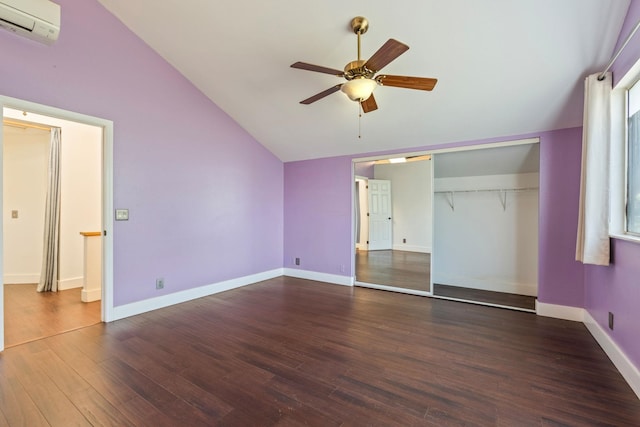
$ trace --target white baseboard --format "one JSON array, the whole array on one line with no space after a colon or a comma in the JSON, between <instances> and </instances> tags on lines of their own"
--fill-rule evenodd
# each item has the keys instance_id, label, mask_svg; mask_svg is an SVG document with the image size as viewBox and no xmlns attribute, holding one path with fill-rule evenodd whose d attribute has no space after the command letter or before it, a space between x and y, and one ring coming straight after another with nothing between
<instances>
[{"instance_id":1,"label":"white baseboard","mask_svg":"<svg viewBox=\"0 0 640 427\"><path fill-rule=\"evenodd\" d=\"M584 323L589 331L610 359L638 397L640 399L640 372L637 367L633 364L619 346L613 340L610 336L585 309L584 319Z\"/></svg>"},{"instance_id":2,"label":"white baseboard","mask_svg":"<svg viewBox=\"0 0 640 427\"><path fill-rule=\"evenodd\" d=\"M537 300L536 301L536 313L541 316L549 317L580 322L584 322L586 312L583 308L543 303Z\"/></svg>"},{"instance_id":3,"label":"white baseboard","mask_svg":"<svg viewBox=\"0 0 640 427\"><path fill-rule=\"evenodd\" d=\"M87 290L83 289L81 292L81 301L86 302L90 302L100 300L102 295L102 290L100 289Z\"/></svg>"},{"instance_id":4,"label":"white baseboard","mask_svg":"<svg viewBox=\"0 0 640 427\"><path fill-rule=\"evenodd\" d=\"M40 279L40 273L36 274L8 274L3 276L3 284L31 284L38 283Z\"/></svg>"},{"instance_id":5,"label":"white baseboard","mask_svg":"<svg viewBox=\"0 0 640 427\"><path fill-rule=\"evenodd\" d=\"M344 276L325 273L313 272L313 271L285 268L283 275L298 278L319 281L334 284L348 286L354 286L354 278L349 276Z\"/></svg>"},{"instance_id":6,"label":"white baseboard","mask_svg":"<svg viewBox=\"0 0 640 427\"><path fill-rule=\"evenodd\" d=\"M82 288L84 285L84 277L75 277L77 278L72 278L60 280L58 282L58 290L65 290L77 288Z\"/></svg>"},{"instance_id":7,"label":"white baseboard","mask_svg":"<svg viewBox=\"0 0 640 427\"><path fill-rule=\"evenodd\" d=\"M402 244L394 244L392 248L393 250L402 251L412 252L423 253L431 253L431 247L423 246L412 245Z\"/></svg>"},{"instance_id":8,"label":"white baseboard","mask_svg":"<svg viewBox=\"0 0 640 427\"><path fill-rule=\"evenodd\" d=\"M283 275L283 269L279 268L273 270L242 277L200 287L174 293L163 295L158 297L119 306L113 308L113 316L109 321L117 320L181 303L233 289L281 276Z\"/></svg>"}]
</instances>

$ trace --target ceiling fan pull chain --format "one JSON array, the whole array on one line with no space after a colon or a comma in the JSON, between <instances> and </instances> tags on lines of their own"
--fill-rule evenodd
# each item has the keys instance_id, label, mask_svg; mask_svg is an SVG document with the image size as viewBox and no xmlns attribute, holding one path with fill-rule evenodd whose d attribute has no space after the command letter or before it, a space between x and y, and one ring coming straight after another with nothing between
<instances>
[{"instance_id":1,"label":"ceiling fan pull chain","mask_svg":"<svg viewBox=\"0 0 640 427\"><path fill-rule=\"evenodd\" d=\"M358 108L359 112L358 117L358 138L361 139L361 125L362 111L362 107L361 102L358 102Z\"/></svg>"}]
</instances>

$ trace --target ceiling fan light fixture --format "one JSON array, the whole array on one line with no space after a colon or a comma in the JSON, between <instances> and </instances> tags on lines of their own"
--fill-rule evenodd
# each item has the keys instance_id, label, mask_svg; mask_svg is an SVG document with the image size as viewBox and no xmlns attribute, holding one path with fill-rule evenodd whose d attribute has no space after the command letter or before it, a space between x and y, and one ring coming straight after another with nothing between
<instances>
[{"instance_id":1,"label":"ceiling fan light fixture","mask_svg":"<svg viewBox=\"0 0 640 427\"><path fill-rule=\"evenodd\" d=\"M373 91L377 85L376 81L372 79L362 77L360 78L356 78L348 81L341 86L341 91L347 95L351 101L361 102L366 100L372 95Z\"/></svg>"}]
</instances>

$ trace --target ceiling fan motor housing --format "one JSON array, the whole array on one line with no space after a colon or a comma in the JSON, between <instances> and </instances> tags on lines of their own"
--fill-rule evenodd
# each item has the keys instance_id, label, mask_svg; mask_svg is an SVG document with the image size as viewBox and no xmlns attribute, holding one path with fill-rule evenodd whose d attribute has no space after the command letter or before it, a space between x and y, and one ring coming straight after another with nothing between
<instances>
[{"instance_id":1,"label":"ceiling fan motor housing","mask_svg":"<svg viewBox=\"0 0 640 427\"><path fill-rule=\"evenodd\" d=\"M344 68L344 76L347 80L351 80L355 78L362 78L360 77L368 78L372 78L375 73L367 68L365 67L366 60L357 60L348 63Z\"/></svg>"}]
</instances>

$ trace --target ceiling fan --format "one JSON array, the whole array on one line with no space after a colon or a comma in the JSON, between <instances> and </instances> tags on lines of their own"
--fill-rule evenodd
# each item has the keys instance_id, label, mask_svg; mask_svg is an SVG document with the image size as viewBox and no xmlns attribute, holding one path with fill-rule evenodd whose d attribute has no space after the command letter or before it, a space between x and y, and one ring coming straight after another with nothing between
<instances>
[{"instance_id":1,"label":"ceiling fan","mask_svg":"<svg viewBox=\"0 0 640 427\"><path fill-rule=\"evenodd\" d=\"M367 113L376 110L378 107L372 92L377 85L432 91L438 79L432 78L401 76L382 74L375 76L380 70L408 50L408 46L394 39L390 39L367 60L361 60L360 36L367 32L369 25L367 18L359 16L352 19L351 26L357 37L357 60L350 62L344 67L344 71L297 61L290 67L311 71L329 74L345 78L346 82L334 86L302 101L299 103L307 105L317 101L339 90L343 92L353 101L359 102L363 111Z\"/></svg>"}]
</instances>

